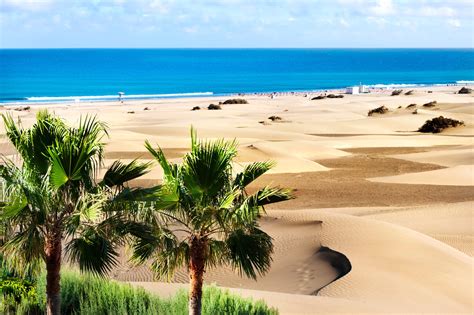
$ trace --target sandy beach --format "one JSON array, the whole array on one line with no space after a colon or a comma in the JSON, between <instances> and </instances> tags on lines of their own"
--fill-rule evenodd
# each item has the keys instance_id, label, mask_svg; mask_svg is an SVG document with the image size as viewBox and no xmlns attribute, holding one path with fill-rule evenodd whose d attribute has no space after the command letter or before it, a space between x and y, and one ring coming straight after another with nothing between
<instances>
[{"instance_id":1,"label":"sandy beach","mask_svg":"<svg viewBox=\"0 0 474 315\"><path fill-rule=\"evenodd\" d=\"M237 170L252 161L273 160L278 164L269 174L253 184L252 189L270 183L294 189L295 199L267 207L267 215L261 221L262 228L274 238L275 252L270 272L256 281L240 277L229 268L222 268L206 272L206 282L229 288L242 295L265 300L269 305L278 307L281 314L308 314L427 313L470 314L474 313L474 142L474 94L456 94L460 86L415 88L412 95L391 96L391 90L382 90L360 95L344 95L345 98L310 100L321 93L284 93L272 98L267 95L192 98L96 103L68 103L31 106L30 110L20 110L23 106L16 105L0 107L0 114L10 113L28 125L34 122L35 112L45 107L73 123L82 115L95 115L109 126L105 164L110 165L114 159L150 161L151 157L144 147L145 140L158 144L172 161L177 163L190 146L190 125L197 129L199 137L211 139L223 138L239 140L239 153L236 165ZM114 279L140 285L159 294L171 294L188 283L187 273L183 270L177 273L171 284L154 281L153 275L146 266L135 267L128 264L125 248L123 259L111 275ZM466 125L446 130L439 134L423 134L416 131L427 120L439 116L462 120ZM163 175L156 164L152 171L133 184L147 186L158 183ZM222 110L206 110L209 103L217 104L229 98L245 98L249 104L221 105ZM8 157L15 153L4 137L3 122L0 122L0 151ZM368 117L368 111L383 105L389 109L388 113ZM422 106L430 101L438 101L435 107ZM277 116L282 119L270 120L269 116ZM197 105L201 110L190 110Z\"/></svg>"}]
</instances>

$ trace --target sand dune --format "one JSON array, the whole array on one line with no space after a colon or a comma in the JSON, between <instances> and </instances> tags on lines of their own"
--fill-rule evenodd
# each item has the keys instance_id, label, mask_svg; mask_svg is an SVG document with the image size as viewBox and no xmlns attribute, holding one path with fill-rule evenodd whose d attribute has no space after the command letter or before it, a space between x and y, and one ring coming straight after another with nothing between
<instances>
[{"instance_id":1,"label":"sand dune","mask_svg":"<svg viewBox=\"0 0 474 315\"><path fill-rule=\"evenodd\" d=\"M447 166L465 165L472 164L474 160L474 148L471 144L467 146L457 146L453 148L447 148L429 152L414 153L410 154L405 154L393 155L394 158L404 159L416 162L425 163L429 163Z\"/></svg>"},{"instance_id":2,"label":"sand dune","mask_svg":"<svg viewBox=\"0 0 474 315\"><path fill-rule=\"evenodd\" d=\"M293 211L271 211L268 216L291 222L309 222L322 221L322 228L320 236L321 243L347 255L351 262L352 269L348 274L325 287L315 296L294 295L293 299L288 295L274 292L283 292L281 283L288 283L288 287L304 278L294 279L294 263L302 257L293 255L296 251L287 252L287 256L293 256L275 268L278 273L275 284L265 278L259 280L262 291L257 292L244 290L235 291L246 296L264 299L268 304L279 307L282 314L351 313L384 313L388 310L392 313L470 313L472 309L472 274L473 262L472 258L445 244L413 230L377 220L335 213L329 210L306 210ZM178 286L169 287L163 284L145 283L137 283L155 292L173 292ZM216 280L219 286L236 287L226 277ZM312 265L304 266L305 270L320 268L313 259ZM300 237L311 230L301 229L296 232ZM207 276L212 279L212 274Z\"/></svg>"},{"instance_id":3,"label":"sand dune","mask_svg":"<svg viewBox=\"0 0 474 315\"><path fill-rule=\"evenodd\" d=\"M471 256L474 256L474 202L464 202L462 203L455 203L415 207L401 208L391 208L371 213L365 214L365 217L388 222L403 226L423 233L441 241Z\"/></svg>"},{"instance_id":4,"label":"sand dune","mask_svg":"<svg viewBox=\"0 0 474 315\"><path fill-rule=\"evenodd\" d=\"M425 172L405 174L395 176L371 178L368 180L372 181L388 183L414 184L435 185L469 186L474 186L474 165L459 165L456 166L443 169Z\"/></svg>"},{"instance_id":5,"label":"sand dune","mask_svg":"<svg viewBox=\"0 0 474 315\"><path fill-rule=\"evenodd\" d=\"M296 199L269 207L267 216L261 222L263 228L275 239L274 262L268 274L257 281L245 279L226 267L206 272L206 282L232 288L237 293L259 299L279 308L282 314L307 314L336 313L341 314L422 313L473 314L474 241L473 138L474 127L473 96L454 94L460 87L431 87L415 89L414 95L392 97L388 91L359 95L346 95L341 99L309 100L318 93L286 95L272 99L264 95L245 95L250 104L224 105L221 111L190 111L195 106L205 108L226 98L216 97L118 102L47 105L52 110L73 124L80 115L91 114L106 122L110 128L110 137L106 139L106 166L116 159L150 161L151 157L144 147L145 139L161 146L169 159L177 163L189 149L191 124L197 129L200 137L238 139L239 153L235 164L237 171L252 161L276 160L277 167L250 187L250 192L263 185L271 183L295 189ZM110 273L113 278L134 283L161 294L169 294L184 286L188 279L185 270L179 270L171 285L154 281L153 273L145 266L133 267L127 263L127 251L123 249L120 265ZM440 134L421 134L416 131L425 121L440 115L463 120L467 126L444 131ZM13 111L7 107L2 110L22 119L26 126L33 124L35 112L46 105L34 105L30 111ZM135 185L155 185L162 177L161 169L156 167ZM391 110L388 114L368 117L366 112L383 104ZM336 267L344 256L353 268L341 278L341 267ZM8 145L0 144L1 154L10 155L15 151ZM422 108L423 104L435 100L439 103L435 108ZM404 107L417 103L418 115ZM273 115L282 116L282 122L273 122L267 118ZM0 121L0 142L4 142L2 121ZM333 252L322 252L323 247L329 247Z\"/></svg>"},{"instance_id":6,"label":"sand dune","mask_svg":"<svg viewBox=\"0 0 474 315\"><path fill-rule=\"evenodd\" d=\"M396 312L463 312L468 313L472 311L472 274L473 262L470 257L444 244L418 232L390 224L368 219L342 215L330 215L326 216L314 216L323 220L322 243L346 254L350 260L353 268L349 274L321 290L320 296L341 297L367 303L374 303Z\"/></svg>"}]
</instances>

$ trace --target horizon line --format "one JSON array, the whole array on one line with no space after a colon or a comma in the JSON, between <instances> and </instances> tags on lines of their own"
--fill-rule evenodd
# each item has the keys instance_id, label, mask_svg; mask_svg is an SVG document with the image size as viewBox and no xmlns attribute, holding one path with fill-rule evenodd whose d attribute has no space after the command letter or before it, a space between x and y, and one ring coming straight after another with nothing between
<instances>
[{"instance_id":1,"label":"horizon line","mask_svg":"<svg viewBox=\"0 0 474 315\"><path fill-rule=\"evenodd\" d=\"M222 50L249 49L260 49L264 50L277 49L340 49L358 49L362 50L375 49L474 49L474 47L0 47L0 50L15 49L19 50L24 49L52 50L55 49L171 49L180 49L184 50L189 49L209 49L207 50L216 49Z\"/></svg>"}]
</instances>

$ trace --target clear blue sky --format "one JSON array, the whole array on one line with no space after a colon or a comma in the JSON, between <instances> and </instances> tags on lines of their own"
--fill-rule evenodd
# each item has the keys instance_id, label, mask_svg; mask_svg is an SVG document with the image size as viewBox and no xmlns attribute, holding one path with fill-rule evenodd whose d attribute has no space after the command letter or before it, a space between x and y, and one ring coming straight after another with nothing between
<instances>
[{"instance_id":1,"label":"clear blue sky","mask_svg":"<svg viewBox=\"0 0 474 315\"><path fill-rule=\"evenodd\" d=\"M321 47L474 47L474 0L233 0L0 0L0 48L119 47Z\"/></svg>"}]
</instances>

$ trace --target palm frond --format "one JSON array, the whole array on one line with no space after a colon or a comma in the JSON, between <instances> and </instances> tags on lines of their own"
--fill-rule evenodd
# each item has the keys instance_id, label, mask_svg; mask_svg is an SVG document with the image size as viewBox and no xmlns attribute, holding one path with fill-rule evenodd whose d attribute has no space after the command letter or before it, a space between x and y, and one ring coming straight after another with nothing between
<instances>
[{"instance_id":1,"label":"palm frond","mask_svg":"<svg viewBox=\"0 0 474 315\"><path fill-rule=\"evenodd\" d=\"M182 173L184 185L189 192L190 196L198 203L213 203L216 199L230 184L232 165L232 161L237 154L237 145L236 141L229 141L220 140L212 142L201 142L193 147L191 152L185 155L182 168Z\"/></svg>"},{"instance_id":2,"label":"palm frond","mask_svg":"<svg viewBox=\"0 0 474 315\"><path fill-rule=\"evenodd\" d=\"M272 238L267 234L256 227L254 227L248 230L239 229L234 231L227 237L226 242L229 253L229 258L232 266L238 270L240 274L244 274L251 278L256 279L258 275L262 275L268 271L272 260L271 255L273 252Z\"/></svg>"},{"instance_id":3,"label":"palm frond","mask_svg":"<svg viewBox=\"0 0 474 315\"><path fill-rule=\"evenodd\" d=\"M247 202L252 205L258 206L262 206L270 204L284 201L292 199L293 197L291 193L291 190L283 188L266 186L262 189L258 190L254 195L249 196L245 202Z\"/></svg>"},{"instance_id":4,"label":"palm frond","mask_svg":"<svg viewBox=\"0 0 474 315\"><path fill-rule=\"evenodd\" d=\"M252 182L267 172L275 166L275 162L271 161L266 161L262 162L255 162L245 166L244 170L236 175L234 182L234 186L242 189L249 185Z\"/></svg>"},{"instance_id":5,"label":"palm frond","mask_svg":"<svg viewBox=\"0 0 474 315\"><path fill-rule=\"evenodd\" d=\"M141 163L136 160L134 160L129 163L125 164L120 161L115 161L108 169L104 175L101 185L105 185L109 187L120 186L127 182L142 176L150 171L149 168L151 165L151 163Z\"/></svg>"},{"instance_id":6,"label":"palm frond","mask_svg":"<svg viewBox=\"0 0 474 315\"><path fill-rule=\"evenodd\" d=\"M78 264L81 271L86 271L95 273L99 275L104 275L119 263L117 259L118 254L113 243L106 237L93 228L92 227L84 230L79 237L73 238L65 247L66 252L71 261Z\"/></svg>"},{"instance_id":7,"label":"palm frond","mask_svg":"<svg viewBox=\"0 0 474 315\"><path fill-rule=\"evenodd\" d=\"M186 264L188 260L189 247L187 243L178 241L177 237L168 229L156 227L152 234L152 238L144 238L138 237L133 246L133 252L132 261L139 264L145 263L149 260L151 260L151 267L156 274L158 278L165 278L169 280L174 274L175 271Z\"/></svg>"},{"instance_id":8,"label":"palm frond","mask_svg":"<svg viewBox=\"0 0 474 315\"><path fill-rule=\"evenodd\" d=\"M189 245L185 242L180 242L175 246L171 246L153 257L151 265L151 269L155 272L156 277L159 279L171 280L175 273L178 268L183 267L189 264Z\"/></svg>"},{"instance_id":9,"label":"palm frond","mask_svg":"<svg viewBox=\"0 0 474 315\"><path fill-rule=\"evenodd\" d=\"M164 174L164 180L166 181L176 177L176 167L171 163L167 160L161 148L159 147L155 150L152 146L148 140L144 142L146 148L152 155L160 165L163 170Z\"/></svg>"},{"instance_id":10,"label":"palm frond","mask_svg":"<svg viewBox=\"0 0 474 315\"><path fill-rule=\"evenodd\" d=\"M5 242L1 248L1 252L7 257L17 270L28 270L28 272L38 272L34 268L39 266L38 262L44 258L44 236L40 230L33 224L26 223L25 225L20 227L19 230L14 232L13 235L8 236Z\"/></svg>"},{"instance_id":11,"label":"palm frond","mask_svg":"<svg viewBox=\"0 0 474 315\"><path fill-rule=\"evenodd\" d=\"M207 242L208 249L207 250L207 259L206 263L207 267L213 268L227 263L229 259L227 244L224 240L209 239Z\"/></svg>"}]
</instances>

